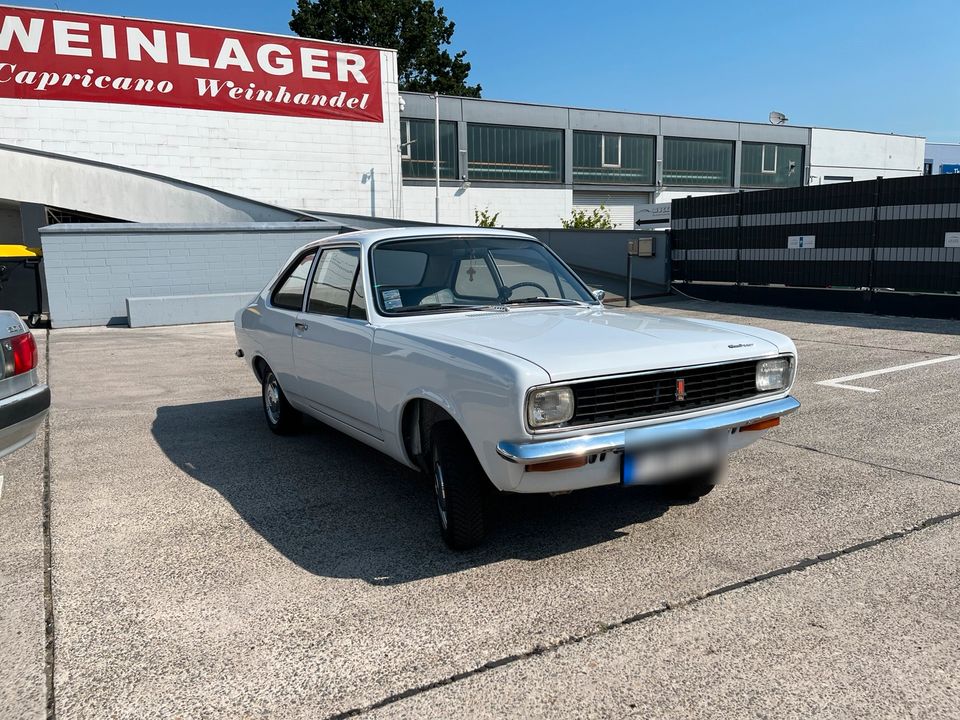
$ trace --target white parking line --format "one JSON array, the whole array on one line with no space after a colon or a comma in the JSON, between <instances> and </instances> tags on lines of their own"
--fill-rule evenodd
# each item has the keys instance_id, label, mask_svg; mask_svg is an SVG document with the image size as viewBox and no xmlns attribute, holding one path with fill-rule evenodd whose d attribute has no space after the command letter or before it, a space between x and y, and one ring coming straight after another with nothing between
<instances>
[{"instance_id":1,"label":"white parking line","mask_svg":"<svg viewBox=\"0 0 960 720\"><path fill-rule=\"evenodd\" d=\"M871 393L880 391L877 389L843 384L849 381L890 373L901 371L917 367L935 364L949 361L960 360L960 355L940 357L928 360L882 369L817 382L816 384L825 386Z\"/></svg>"},{"instance_id":2,"label":"white parking line","mask_svg":"<svg viewBox=\"0 0 960 720\"><path fill-rule=\"evenodd\" d=\"M0 498L2 498L3 487L4 481L4 477L1 473L0 476Z\"/></svg>"}]
</instances>

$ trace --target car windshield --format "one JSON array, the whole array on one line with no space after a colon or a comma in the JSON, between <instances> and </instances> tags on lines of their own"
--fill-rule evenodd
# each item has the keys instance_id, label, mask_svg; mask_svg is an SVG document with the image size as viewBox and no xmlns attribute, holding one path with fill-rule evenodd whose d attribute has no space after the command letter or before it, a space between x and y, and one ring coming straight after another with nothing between
<instances>
[{"instance_id":1,"label":"car windshield","mask_svg":"<svg viewBox=\"0 0 960 720\"><path fill-rule=\"evenodd\" d=\"M391 315L455 312L493 305L565 305L596 302L586 287L551 252L538 242L513 238L487 237L441 237L390 241L375 245L371 253L372 279L377 304L381 313Z\"/></svg>"}]
</instances>

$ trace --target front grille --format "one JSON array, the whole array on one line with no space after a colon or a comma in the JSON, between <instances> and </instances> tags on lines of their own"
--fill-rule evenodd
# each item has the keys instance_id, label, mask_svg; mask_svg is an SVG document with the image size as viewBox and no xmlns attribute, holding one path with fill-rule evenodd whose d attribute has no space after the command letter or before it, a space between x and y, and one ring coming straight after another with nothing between
<instances>
[{"instance_id":1,"label":"front grille","mask_svg":"<svg viewBox=\"0 0 960 720\"><path fill-rule=\"evenodd\" d=\"M697 409L751 398L762 394L756 390L755 379L757 360L697 368L684 368L632 376L582 382L571 385L575 399L575 413L569 425L574 426L643 418L650 416ZM677 400L677 382L680 378L685 382L685 400Z\"/></svg>"}]
</instances>

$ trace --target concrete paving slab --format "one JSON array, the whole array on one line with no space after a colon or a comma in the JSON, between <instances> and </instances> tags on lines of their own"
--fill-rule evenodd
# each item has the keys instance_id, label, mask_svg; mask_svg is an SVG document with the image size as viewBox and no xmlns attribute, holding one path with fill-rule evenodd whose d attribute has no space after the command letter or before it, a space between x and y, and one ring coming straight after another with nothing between
<instances>
[{"instance_id":1,"label":"concrete paving slab","mask_svg":"<svg viewBox=\"0 0 960 720\"><path fill-rule=\"evenodd\" d=\"M791 419L771 438L733 457L729 482L697 504L669 507L655 493L614 488L555 498L519 498L504 502L493 536L485 547L463 555L447 552L435 531L430 488L418 476L330 429L312 423L301 437L277 438L265 429L253 378L232 355L232 329L225 325L189 328L53 332L51 373L57 386L51 436L54 515L54 587L57 610L57 705L59 717L229 717L254 714L312 718L348 710L537 646L548 646L649 609L960 509L960 486L773 442L789 433Z\"/></svg>"},{"instance_id":2,"label":"concrete paving slab","mask_svg":"<svg viewBox=\"0 0 960 720\"><path fill-rule=\"evenodd\" d=\"M954 520L810 568L689 604L538 656L530 657L391 704L366 716L377 718L461 717L696 718L845 718L865 717L960 718L960 614L954 601L960 584L960 520Z\"/></svg>"},{"instance_id":3,"label":"concrete paving slab","mask_svg":"<svg viewBox=\"0 0 960 720\"><path fill-rule=\"evenodd\" d=\"M0 718L45 718L45 635L44 616L42 508L44 458L44 440L40 437L36 441L0 460L0 598ZM42 380L45 376L45 332L35 331L40 361L39 373Z\"/></svg>"}]
</instances>

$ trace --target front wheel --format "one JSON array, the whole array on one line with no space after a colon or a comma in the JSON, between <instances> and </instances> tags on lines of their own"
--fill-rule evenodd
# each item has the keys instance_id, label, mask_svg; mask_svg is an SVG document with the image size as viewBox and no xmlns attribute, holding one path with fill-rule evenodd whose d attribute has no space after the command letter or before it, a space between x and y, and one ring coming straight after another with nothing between
<instances>
[{"instance_id":1,"label":"front wheel","mask_svg":"<svg viewBox=\"0 0 960 720\"><path fill-rule=\"evenodd\" d=\"M484 472L467 440L456 426L448 423L434 427L432 434L431 468L433 475L437 514L443 539L449 547L455 550L465 550L480 544L485 536L487 520L485 507L487 498L487 482Z\"/></svg>"},{"instance_id":2,"label":"front wheel","mask_svg":"<svg viewBox=\"0 0 960 720\"><path fill-rule=\"evenodd\" d=\"M294 433L299 428L301 417L300 413L290 405L285 396L274 373L268 369L264 375L262 385L262 397L264 414L269 428L273 432L280 435L288 435Z\"/></svg>"}]
</instances>

